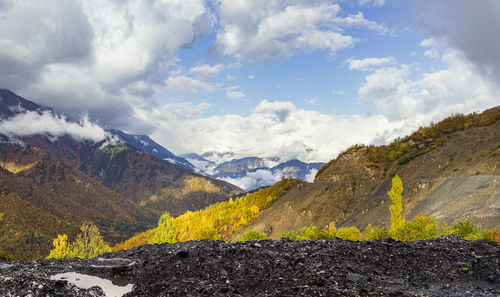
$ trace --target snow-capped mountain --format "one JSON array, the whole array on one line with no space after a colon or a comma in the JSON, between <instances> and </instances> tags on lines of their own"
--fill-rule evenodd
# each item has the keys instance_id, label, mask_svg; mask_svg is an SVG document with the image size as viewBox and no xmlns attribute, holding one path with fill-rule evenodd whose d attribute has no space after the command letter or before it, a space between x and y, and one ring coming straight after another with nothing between
<instances>
[{"instance_id":1,"label":"snow-capped mountain","mask_svg":"<svg viewBox=\"0 0 500 297\"><path fill-rule=\"evenodd\" d=\"M224 154L212 153L206 153L202 155L192 154L181 155L186 159L203 173L209 176L229 182L249 191L262 187L272 185L283 178L290 177L298 178L306 181L313 182L316 173L325 163L306 163L295 159L284 161L277 157L272 158L247 157L230 159L229 157L236 155L229 153Z\"/></svg>"},{"instance_id":2,"label":"snow-capped mountain","mask_svg":"<svg viewBox=\"0 0 500 297\"><path fill-rule=\"evenodd\" d=\"M163 160L167 161L173 164L179 165L191 170L197 171L195 166L185 159L177 156L172 153L168 150L154 141L147 135L136 135L128 134L122 131L113 129L108 131L110 133L124 142L139 150L143 151Z\"/></svg>"}]
</instances>

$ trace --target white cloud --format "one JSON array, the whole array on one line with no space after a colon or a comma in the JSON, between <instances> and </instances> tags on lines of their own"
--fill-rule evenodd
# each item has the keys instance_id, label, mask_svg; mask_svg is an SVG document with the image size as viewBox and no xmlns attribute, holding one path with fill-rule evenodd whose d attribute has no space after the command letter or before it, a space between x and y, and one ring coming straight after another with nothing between
<instances>
[{"instance_id":1,"label":"white cloud","mask_svg":"<svg viewBox=\"0 0 500 297\"><path fill-rule=\"evenodd\" d=\"M176 153L193 152L235 152L244 156L272 157L282 156L284 160L295 158L312 162L330 160L338 153L351 145L358 143L370 144L386 143L396 137L405 135L422 125L427 125L432 121L438 121L452 113L478 111L499 104L500 92L491 81L482 78L474 66L457 51L448 50L441 58L448 66L443 69L421 74L415 71L413 67L405 64L379 68L366 76L365 82L359 89L359 100L369 100L374 102L381 114L368 116L326 114L318 111L299 108L289 101L261 101L248 116L229 114L218 116L202 117L201 112L206 106L188 104L166 107L159 109L137 111L139 119L148 119L155 123L154 139L166 145Z\"/></svg>"},{"instance_id":2,"label":"white cloud","mask_svg":"<svg viewBox=\"0 0 500 297\"><path fill-rule=\"evenodd\" d=\"M427 38L421 41L419 45L422 47L435 47L440 45L440 43L438 41L431 37L432 38Z\"/></svg>"},{"instance_id":3,"label":"white cloud","mask_svg":"<svg viewBox=\"0 0 500 297\"><path fill-rule=\"evenodd\" d=\"M346 61L349 63L349 69L352 70L357 70L366 71L373 70L374 67L378 67L383 65L386 64L393 64L396 60L392 57L384 57L380 58L372 58L358 59L350 58Z\"/></svg>"},{"instance_id":4,"label":"white cloud","mask_svg":"<svg viewBox=\"0 0 500 297\"><path fill-rule=\"evenodd\" d=\"M424 56L426 56L433 59L437 59L441 56L440 55L437 49L433 48L424 52Z\"/></svg>"},{"instance_id":5,"label":"white cloud","mask_svg":"<svg viewBox=\"0 0 500 297\"><path fill-rule=\"evenodd\" d=\"M310 183L314 182L315 177L318 171L318 169L314 169L314 168L310 170L306 175L304 180L307 182L311 182Z\"/></svg>"},{"instance_id":6,"label":"white cloud","mask_svg":"<svg viewBox=\"0 0 500 297\"><path fill-rule=\"evenodd\" d=\"M459 50L465 54L463 55L476 66L484 76L494 81L500 86L500 39L497 38L500 25L500 1L494 0L473 1L463 0L443 0L439 1L427 0L415 1L419 13L418 22L430 38L427 39L434 41L433 47L437 45L451 47Z\"/></svg>"},{"instance_id":7,"label":"white cloud","mask_svg":"<svg viewBox=\"0 0 500 297\"><path fill-rule=\"evenodd\" d=\"M235 77L233 76L230 75L226 76L226 81L230 83L234 82L235 81Z\"/></svg>"},{"instance_id":8,"label":"white cloud","mask_svg":"<svg viewBox=\"0 0 500 297\"><path fill-rule=\"evenodd\" d=\"M317 98L309 98L304 100L306 101L304 102L311 104L316 104L317 102Z\"/></svg>"},{"instance_id":9,"label":"white cloud","mask_svg":"<svg viewBox=\"0 0 500 297\"><path fill-rule=\"evenodd\" d=\"M416 79L412 79L412 68L406 64L398 67L382 68L367 76L365 82L359 90L359 96L361 100L373 100L381 113L391 121L403 120L410 126L415 126L428 124L432 121L436 121L453 113L467 113L480 110L499 104L500 91L491 81L484 79L476 69L459 51L449 50L442 56L442 61L448 64L448 68L427 73Z\"/></svg>"},{"instance_id":10,"label":"white cloud","mask_svg":"<svg viewBox=\"0 0 500 297\"><path fill-rule=\"evenodd\" d=\"M211 92L215 89L213 86L204 81L189 77L185 75L179 75L181 76L169 77L166 81L166 86L168 90L175 92L186 94L198 94L207 92Z\"/></svg>"},{"instance_id":11,"label":"white cloud","mask_svg":"<svg viewBox=\"0 0 500 297\"><path fill-rule=\"evenodd\" d=\"M386 0L359 0L358 2L360 6L366 6L364 5L373 6L381 6L385 5Z\"/></svg>"},{"instance_id":12,"label":"white cloud","mask_svg":"<svg viewBox=\"0 0 500 297\"><path fill-rule=\"evenodd\" d=\"M247 80L251 80L255 79L255 76L253 75L249 75L247 78Z\"/></svg>"},{"instance_id":13,"label":"white cloud","mask_svg":"<svg viewBox=\"0 0 500 297\"><path fill-rule=\"evenodd\" d=\"M53 137L58 137L66 135L70 135L77 140L89 140L97 142L110 138L110 134L105 131L102 127L90 121L87 115L82 116L79 123L68 121L64 116L52 114L49 110L41 113L31 111L18 114L11 118L0 122L0 133L12 138L34 135L39 134L44 134Z\"/></svg>"},{"instance_id":14,"label":"white cloud","mask_svg":"<svg viewBox=\"0 0 500 297\"><path fill-rule=\"evenodd\" d=\"M261 187L265 186L269 186L274 184L282 179L283 175L278 172L273 174L271 170L266 170L262 169L254 172L249 172L243 177L235 178L227 177L219 178L225 181L235 185L247 191L254 190Z\"/></svg>"},{"instance_id":15,"label":"white cloud","mask_svg":"<svg viewBox=\"0 0 500 297\"><path fill-rule=\"evenodd\" d=\"M232 89L228 89L226 92L226 96L231 99L239 99L245 97L245 94L241 92L235 91L230 90Z\"/></svg>"},{"instance_id":16,"label":"white cloud","mask_svg":"<svg viewBox=\"0 0 500 297\"><path fill-rule=\"evenodd\" d=\"M339 25L348 27L353 26L366 26L366 27L379 33L380 34L389 34L394 35L395 33L391 30L386 27L386 26L376 23L378 22L368 20L364 18L364 14L361 12L356 13L358 14L353 15L351 14L344 18L339 18L335 21Z\"/></svg>"},{"instance_id":17,"label":"white cloud","mask_svg":"<svg viewBox=\"0 0 500 297\"><path fill-rule=\"evenodd\" d=\"M366 117L355 115L329 115L316 111L297 108L293 103L289 102L263 100L248 116L229 114L219 116L201 117L201 112L203 107L190 104L178 105L174 108L169 106L159 109L137 111L139 119L148 119L156 124L156 129L151 137L156 141L167 146L175 153L196 152L200 154L207 152L235 152L245 156L271 157L282 156L284 160L296 158L312 162L317 161L328 161L338 153L351 145L362 142L368 143L381 138L388 139L399 136L401 123L391 123L384 117L379 115Z\"/></svg>"},{"instance_id":18,"label":"white cloud","mask_svg":"<svg viewBox=\"0 0 500 297\"><path fill-rule=\"evenodd\" d=\"M5 86L30 98L37 98L39 103L53 107L73 116L86 109L94 117L98 117L108 123L117 123L116 113L121 114L122 124L128 122L134 105L147 105L151 103L151 99L163 86L168 66L176 61L179 49L206 35L212 27L212 15L207 11L204 0L125 0L121 1L73 0L23 1L6 0L0 14L0 80Z\"/></svg>"},{"instance_id":19,"label":"white cloud","mask_svg":"<svg viewBox=\"0 0 500 297\"><path fill-rule=\"evenodd\" d=\"M334 89L336 90L332 91L332 95L335 96L340 96L344 94L344 91L343 90L339 88L340 89Z\"/></svg>"},{"instance_id":20,"label":"white cloud","mask_svg":"<svg viewBox=\"0 0 500 297\"><path fill-rule=\"evenodd\" d=\"M211 79L216 77L223 69L224 71L224 66L220 64L219 64L212 66L206 64L195 66L193 67L188 71L192 74L197 75L207 79Z\"/></svg>"},{"instance_id":21,"label":"white cloud","mask_svg":"<svg viewBox=\"0 0 500 297\"><path fill-rule=\"evenodd\" d=\"M222 0L217 7L219 19L222 28L217 35L217 44L223 53L252 61L266 61L290 56L298 52L317 50L327 50L332 54L339 50L352 46L355 38L340 33L342 26L364 26L380 32L384 31L384 27L379 25L375 22L364 19L362 14L353 15L343 18L338 16L341 9L339 5L326 0L298 1L293 4L284 0L244 0L240 1Z\"/></svg>"}]
</instances>

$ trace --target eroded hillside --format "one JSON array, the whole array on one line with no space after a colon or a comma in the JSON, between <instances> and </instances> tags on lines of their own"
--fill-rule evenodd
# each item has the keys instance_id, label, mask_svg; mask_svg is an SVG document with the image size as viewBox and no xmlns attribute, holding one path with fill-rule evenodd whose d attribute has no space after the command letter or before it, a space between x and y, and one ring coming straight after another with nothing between
<instances>
[{"instance_id":1,"label":"eroded hillside","mask_svg":"<svg viewBox=\"0 0 500 297\"><path fill-rule=\"evenodd\" d=\"M480 226L486 228L500 228L500 120L500 107L496 107L479 115L450 117L452 121L447 120L427 128L423 128L411 135L388 146L380 147L355 146L340 155L321 169L314 183L300 185L276 201L272 207L262 212L257 220L246 228L268 233L271 238L277 239L281 232L297 230L306 225L312 224L326 228L330 222L334 222L339 226L355 226L363 230L369 224L388 226L389 222L388 206L390 202L387 193L390 187L390 178L396 174L402 178L405 189L403 193L404 214L409 220L419 213L436 216L441 222L451 224L469 217ZM460 126L450 128L458 121Z\"/></svg>"}]
</instances>

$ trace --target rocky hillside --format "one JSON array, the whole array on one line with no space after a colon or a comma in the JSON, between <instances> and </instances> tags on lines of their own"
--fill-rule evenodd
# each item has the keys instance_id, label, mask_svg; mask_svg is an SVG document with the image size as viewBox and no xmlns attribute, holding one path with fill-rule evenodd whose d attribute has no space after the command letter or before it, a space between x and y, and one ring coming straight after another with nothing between
<instances>
[{"instance_id":1,"label":"rocky hillside","mask_svg":"<svg viewBox=\"0 0 500 297\"><path fill-rule=\"evenodd\" d=\"M472 242L451 236L443 238L413 242L399 242L392 240L381 240L361 242L344 241L339 239L310 241L272 240L232 243L209 241L195 241L171 244L145 245L137 248L106 254L90 259L44 260L7 263L0 263L0 296L107 296L161 296L468 296L500 296L500 245L494 242L482 241Z\"/></svg>"},{"instance_id":2,"label":"rocky hillside","mask_svg":"<svg viewBox=\"0 0 500 297\"><path fill-rule=\"evenodd\" d=\"M378 147L355 146L349 149L327 164L319 171L314 183L300 185L274 203L272 207L261 213L258 219L246 228L268 233L271 238L278 238L281 232L297 230L306 225L312 224L325 228L330 222L334 222L339 226L355 226L363 230L369 223L389 227L389 214L388 207L390 201L386 193L390 189L391 177L397 174L401 177L405 188L403 194L404 214L408 220L420 213L436 216L441 222L452 224L462 219L471 218L475 223L484 228L500 228L500 106L481 113L465 116L455 115L437 124L424 128L405 138L397 140L390 145Z\"/></svg>"}]
</instances>

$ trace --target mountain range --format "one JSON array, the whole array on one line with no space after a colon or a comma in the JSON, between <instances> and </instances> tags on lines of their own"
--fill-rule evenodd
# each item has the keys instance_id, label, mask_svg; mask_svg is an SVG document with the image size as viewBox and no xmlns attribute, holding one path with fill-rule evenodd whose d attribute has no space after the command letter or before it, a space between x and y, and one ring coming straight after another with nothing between
<instances>
[{"instance_id":1,"label":"mountain range","mask_svg":"<svg viewBox=\"0 0 500 297\"><path fill-rule=\"evenodd\" d=\"M219 154L213 153L205 153L201 155L193 154L186 154L182 156L197 168L201 172L211 177L227 181L244 189L250 191L263 187L272 185L282 179L290 177L312 182L316 173L325 163L306 163L295 159L283 161L278 157L270 158L248 157L239 158L232 154Z\"/></svg>"},{"instance_id":2,"label":"mountain range","mask_svg":"<svg viewBox=\"0 0 500 297\"><path fill-rule=\"evenodd\" d=\"M167 211L173 218L206 208L213 212L217 209L225 209L227 213L210 215L228 220L230 228L221 226L231 240L239 240L244 231L255 230L266 233L271 239L278 239L281 233L299 229L310 224L326 229L332 221L338 227L354 226L362 230L369 224L389 227L388 192L393 176L399 175L403 182L403 214L408 220L418 215L435 216L441 223L449 225L470 218L481 228L500 228L500 105L483 112L466 115L456 114L386 145L354 145L326 164L316 163L309 164L294 160L284 162L279 158L241 157L234 153L221 154L211 153L176 156L145 135L133 135L117 130L104 130L83 119L78 122L65 118L54 111L22 98L7 90L0 91L0 250L19 258L33 258L46 256L56 235L66 233L72 241L83 221L92 221L98 226L106 241L114 244L139 233L140 239L151 235L151 231L140 233L155 227L160 216ZM244 191L281 180L285 176L301 177L309 182L285 181L234 202ZM252 197L259 197L260 206L250 204ZM35 120L40 127L29 126ZM12 127L22 130L16 135Z\"/></svg>"},{"instance_id":3,"label":"mountain range","mask_svg":"<svg viewBox=\"0 0 500 297\"><path fill-rule=\"evenodd\" d=\"M76 123L57 114L52 110L36 104L6 90L0 90L0 137L3 141L0 145L0 249L18 258L29 258L45 256L51 247L53 237L65 233L74 238L82 221L92 221L97 225L108 242L115 243L154 226L160 215L167 211L174 215L178 215L188 210L196 210L220 201L226 201L230 196L243 192L239 188L228 183L197 174L183 166L183 160L168 154L148 138L126 134L117 130L101 131L87 123ZM141 144L145 147L172 159L173 164L139 149ZM14 135L11 128L16 125L24 125L18 135ZM104 134L105 139L96 139L95 134ZM48 131L42 134L39 125Z\"/></svg>"}]
</instances>

